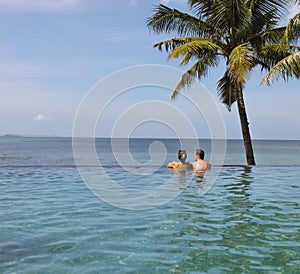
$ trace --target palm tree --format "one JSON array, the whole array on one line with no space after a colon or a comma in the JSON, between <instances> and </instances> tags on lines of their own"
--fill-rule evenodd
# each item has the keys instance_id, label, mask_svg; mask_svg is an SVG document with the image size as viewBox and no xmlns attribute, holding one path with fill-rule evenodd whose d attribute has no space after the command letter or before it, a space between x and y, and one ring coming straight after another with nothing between
<instances>
[{"instance_id":1,"label":"palm tree","mask_svg":"<svg viewBox=\"0 0 300 274\"><path fill-rule=\"evenodd\" d=\"M192 61L196 61L182 76L170 97L174 100L182 89L191 85L195 79L206 76L209 69L217 66L222 58L225 62L226 70L222 78L217 83L218 94L221 100L230 110L233 103L237 102L247 161L248 165L255 165L255 161L243 93L244 87L250 73L257 65L266 70L288 55L283 49L280 56L273 56L269 60L268 55L271 51L265 49L264 54L261 53L265 45L272 44L279 41L284 35L285 27L277 27L279 21L286 10L288 1L280 0L188 0L188 5L193 15L162 5L157 5L152 16L147 19L148 28L157 34L168 33L174 33L180 37L158 43L154 46L160 50L164 48L169 54L169 59L182 58L179 65L186 65Z\"/></svg>"}]
</instances>

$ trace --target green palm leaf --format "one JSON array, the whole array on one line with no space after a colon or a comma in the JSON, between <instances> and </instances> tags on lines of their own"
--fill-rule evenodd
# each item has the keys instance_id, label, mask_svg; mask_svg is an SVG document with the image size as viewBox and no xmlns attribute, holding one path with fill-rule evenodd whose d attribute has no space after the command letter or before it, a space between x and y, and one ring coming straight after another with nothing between
<instances>
[{"instance_id":1,"label":"green palm leaf","mask_svg":"<svg viewBox=\"0 0 300 274\"><path fill-rule=\"evenodd\" d=\"M252 48L247 44L243 44L234 48L230 54L229 58L228 69L228 74L231 78L231 79L237 83L244 83L249 73L259 62L253 55L254 53Z\"/></svg>"},{"instance_id":2,"label":"green palm leaf","mask_svg":"<svg viewBox=\"0 0 300 274\"><path fill-rule=\"evenodd\" d=\"M181 38L175 38L168 40L163 41L158 43L153 46L154 48L158 48L161 52L163 48L164 47L167 52L175 49L175 48L180 46L191 41L192 38L187 37L183 37Z\"/></svg>"},{"instance_id":3,"label":"green palm leaf","mask_svg":"<svg viewBox=\"0 0 300 274\"><path fill-rule=\"evenodd\" d=\"M146 22L148 27L157 34L174 32L180 35L189 35L202 36L206 34L210 34L209 36L214 33L213 29L206 23L202 21L197 18L190 15L168 7L163 5L159 5L154 8L155 14L149 17Z\"/></svg>"},{"instance_id":4,"label":"green palm leaf","mask_svg":"<svg viewBox=\"0 0 300 274\"><path fill-rule=\"evenodd\" d=\"M206 76L208 72L210 67L214 67L217 66L218 62L219 61L217 56L213 54L212 55L208 55L204 57L187 70L182 76L180 80L173 91L172 96L171 94L171 99L175 99L181 90L187 87L190 87L194 80L198 78L199 79Z\"/></svg>"},{"instance_id":5,"label":"green palm leaf","mask_svg":"<svg viewBox=\"0 0 300 274\"><path fill-rule=\"evenodd\" d=\"M280 28L275 28L268 30L267 30L261 34L258 35L261 36L262 41L264 44L267 43L272 44L276 43L280 43L282 40L282 38L286 30L286 27L278 27Z\"/></svg>"},{"instance_id":6,"label":"green palm leaf","mask_svg":"<svg viewBox=\"0 0 300 274\"><path fill-rule=\"evenodd\" d=\"M222 51L222 48L220 47L212 41L207 39L196 38L191 41L187 43L177 47L173 49L169 55L169 59L176 59L182 57L184 57L182 63L181 61L181 65L184 65L188 63L192 57L202 58L202 57L207 55L208 53L213 54L217 54L218 50Z\"/></svg>"},{"instance_id":7,"label":"green palm leaf","mask_svg":"<svg viewBox=\"0 0 300 274\"><path fill-rule=\"evenodd\" d=\"M271 13L273 14L272 18L273 24L274 27L278 22L284 15L287 10L287 3L292 1L282 0L250 0L248 2L253 11L253 17L257 19L257 18L262 17L262 19L267 19L263 17L265 16L264 15Z\"/></svg>"},{"instance_id":8,"label":"green palm leaf","mask_svg":"<svg viewBox=\"0 0 300 274\"><path fill-rule=\"evenodd\" d=\"M260 58L261 61L265 63L270 67L274 66L277 63L281 60L287 57L288 55L297 50L297 47L293 46L286 45L280 44L270 44L262 47L262 48L258 54Z\"/></svg>"},{"instance_id":9,"label":"green palm leaf","mask_svg":"<svg viewBox=\"0 0 300 274\"><path fill-rule=\"evenodd\" d=\"M228 71L226 71L224 75L221 79L219 79L217 86L218 91L218 95L220 98L221 102L227 106L229 112L230 110L231 112L231 108L232 104L236 101L236 85L232 80L230 76Z\"/></svg>"},{"instance_id":10,"label":"green palm leaf","mask_svg":"<svg viewBox=\"0 0 300 274\"><path fill-rule=\"evenodd\" d=\"M298 43L299 42L300 34L300 13L298 13L290 20L285 30L282 41L283 41L284 44L294 43Z\"/></svg>"},{"instance_id":11,"label":"green palm leaf","mask_svg":"<svg viewBox=\"0 0 300 274\"><path fill-rule=\"evenodd\" d=\"M267 74L263 79L262 82L268 85L276 81L281 77L286 81L288 78L293 77L300 78L300 51L293 53L288 56L284 58L273 67Z\"/></svg>"}]
</instances>

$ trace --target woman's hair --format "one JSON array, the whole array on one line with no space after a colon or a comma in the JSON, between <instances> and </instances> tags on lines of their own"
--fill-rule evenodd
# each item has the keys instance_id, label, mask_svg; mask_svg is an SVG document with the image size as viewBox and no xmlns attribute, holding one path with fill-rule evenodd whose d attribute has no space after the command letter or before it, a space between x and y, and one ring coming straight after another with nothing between
<instances>
[{"instance_id":1,"label":"woman's hair","mask_svg":"<svg viewBox=\"0 0 300 274\"><path fill-rule=\"evenodd\" d=\"M186 154L186 150L179 150L178 153L178 159L181 160L182 154Z\"/></svg>"},{"instance_id":2,"label":"woman's hair","mask_svg":"<svg viewBox=\"0 0 300 274\"><path fill-rule=\"evenodd\" d=\"M205 152L201 149L197 149L195 153L201 160L204 160L205 154Z\"/></svg>"}]
</instances>

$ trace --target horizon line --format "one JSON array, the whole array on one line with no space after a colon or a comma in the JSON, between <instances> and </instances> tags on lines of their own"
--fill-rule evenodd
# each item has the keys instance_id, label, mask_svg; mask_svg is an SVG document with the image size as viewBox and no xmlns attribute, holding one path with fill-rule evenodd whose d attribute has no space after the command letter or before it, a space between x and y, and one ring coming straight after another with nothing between
<instances>
[{"instance_id":1,"label":"horizon line","mask_svg":"<svg viewBox=\"0 0 300 274\"><path fill-rule=\"evenodd\" d=\"M151 140L160 139L178 140L182 139L191 140L195 140L195 138L187 137L180 138L174 137L153 137L155 136L147 137L135 137L137 136L129 137L122 137L100 136L93 136L95 137L83 136L77 137L61 135L48 135L28 134L0 134L0 138L7 138L11 137L20 138L80 138L84 139L88 138L103 139L147 139ZM300 141L300 139L292 139L294 138L286 139L282 139L278 138L274 139L266 138L253 138L252 141L257 141L255 140L262 141ZM234 138L220 139L218 138L214 139L206 137L200 137L196 139L199 140L232 140L243 141L243 139L241 138Z\"/></svg>"}]
</instances>

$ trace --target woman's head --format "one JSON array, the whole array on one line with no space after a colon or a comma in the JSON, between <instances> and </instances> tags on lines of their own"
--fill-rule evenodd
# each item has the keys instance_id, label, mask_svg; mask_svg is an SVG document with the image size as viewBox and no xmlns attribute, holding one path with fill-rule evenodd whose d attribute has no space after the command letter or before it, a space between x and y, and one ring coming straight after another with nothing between
<instances>
[{"instance_id":1,"label":"woman's head","mask_svg":"<svg viewBox=\"0 0 300 274\"><path fill-rule=\"evenodd\" d=\"M186 161L187 157L187 155L186 150L179 150L178 153L178 158L180 162L184 163Z\"/></svg>"}]
</instances>

